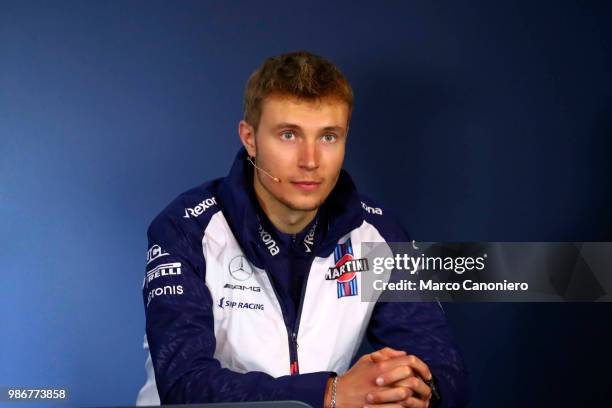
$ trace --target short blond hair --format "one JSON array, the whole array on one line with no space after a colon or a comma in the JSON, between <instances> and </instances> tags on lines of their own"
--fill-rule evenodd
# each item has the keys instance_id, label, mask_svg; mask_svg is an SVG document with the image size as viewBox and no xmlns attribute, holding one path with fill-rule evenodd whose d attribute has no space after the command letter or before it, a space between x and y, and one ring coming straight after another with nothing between
<instances>
[{"instance_id":1,"label":"short blond hair","mask_svg":"<svg viewBox=\"0 0 612 408\"><path fill-rule=\"evenodd\" d=\"M334 97L348 104L350 118L353 106L353 91L347 79L336 66L324 58L306 51L299 51L284 54L266 59L262 65L250 76L245 87L244 102L244 120L257 130L261 115L263 99L272 94L276 94L294 96L301 99L314 100L326 97Z\"/></svg>"}]
</instances>

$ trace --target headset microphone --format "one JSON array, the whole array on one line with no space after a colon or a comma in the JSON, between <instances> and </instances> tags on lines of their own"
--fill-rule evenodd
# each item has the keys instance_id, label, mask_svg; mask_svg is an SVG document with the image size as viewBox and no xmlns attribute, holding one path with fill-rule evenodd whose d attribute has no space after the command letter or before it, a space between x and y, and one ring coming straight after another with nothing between
<instances>
[{"instance_id":1,"label":"headset microphone","mask_svg":"<svg viewBox=\"0 0 612 408\"><path fill-rule=\"evenodd\" d=\"M254 162L253 157L249 156L248 155L247 159L255 168L261 171L275 181L275 182L279 183L282 181L278 178L273 176L268 172L264 170L257 166Z\"/></svg>"}]
</instances>

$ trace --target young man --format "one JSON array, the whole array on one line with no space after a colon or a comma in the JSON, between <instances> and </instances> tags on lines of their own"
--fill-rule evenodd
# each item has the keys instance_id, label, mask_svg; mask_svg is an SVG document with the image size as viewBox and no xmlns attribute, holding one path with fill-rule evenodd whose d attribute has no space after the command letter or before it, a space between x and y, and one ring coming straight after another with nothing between
<instances>
[{"instance_id":1,"label":"young man","mask_svg":"<svg viewBox=\"0 0 612 408\"><path fill-rule=\"evenodd\" d=\"M366 405L390 407L462 406L466 403L465 373L462 361L452 342L443 312L437 303L401 303L361 302L361 274L356 271L332 274L328 271L351 262L359 269L362 242L391 242L408 241L401 228L384 209L358 193L349 175L342 169L353 98L349 83L336 67L324 59L306 52L295 52L268 59L247 81L244 104L244 118L237 129L244 147L238 154L228 177L207 182L180 195L154 219L148 231L149 245L147 269L143 287L148 345L150 349L149 380L139 396L139 403L176 403L273 400L300 400L316 407L362 407ZM366 355L350 366L365 333L377 351Z\"/></svg>"}]
</instances>

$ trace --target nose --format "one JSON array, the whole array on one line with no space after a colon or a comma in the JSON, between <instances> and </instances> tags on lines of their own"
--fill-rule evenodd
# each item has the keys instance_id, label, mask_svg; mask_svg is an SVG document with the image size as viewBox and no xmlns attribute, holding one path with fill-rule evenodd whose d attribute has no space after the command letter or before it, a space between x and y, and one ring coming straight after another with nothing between
<instances>
[{"instance_id":1,"label":"nose","mask_svg":"<svg viewBox=\"0 0 612 408\"><path fill-rule=\"evenodd\" d=\"M314 170L318 168L319 164L319 154L317 146L315 142L311 141L304 141L300 147L298 162L299 167L308 170Z\"/></svg>"}]
</instances>

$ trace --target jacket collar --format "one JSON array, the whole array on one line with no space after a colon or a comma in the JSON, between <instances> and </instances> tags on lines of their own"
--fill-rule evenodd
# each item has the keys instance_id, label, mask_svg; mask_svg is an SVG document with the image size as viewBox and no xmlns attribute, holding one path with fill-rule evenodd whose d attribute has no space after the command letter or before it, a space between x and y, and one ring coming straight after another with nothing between
<instances>
[{"instance_id":1,"label":"jacket collar","mask_svg":"<svg viewBox=\"0 0 612 408\"><path fill-rule=\"evenodd\" d=\"M287 236L277 231L260 208L253 187L253 168L247 163L247 151L242 147L237 154L229 174L221 182L218 193L218 200L233 233L248 259L261 268L283 250L283 255L289 251ZM329 196L319 210L316 219L301 232L295 236L295 242L303 243L310 233L313 229L311 252L317 256L328 256L334 249L340 238L362 224L363 216L359 195L351 178L345 170L341 170L339 179Z\"/></svg>"}]
</instances>

